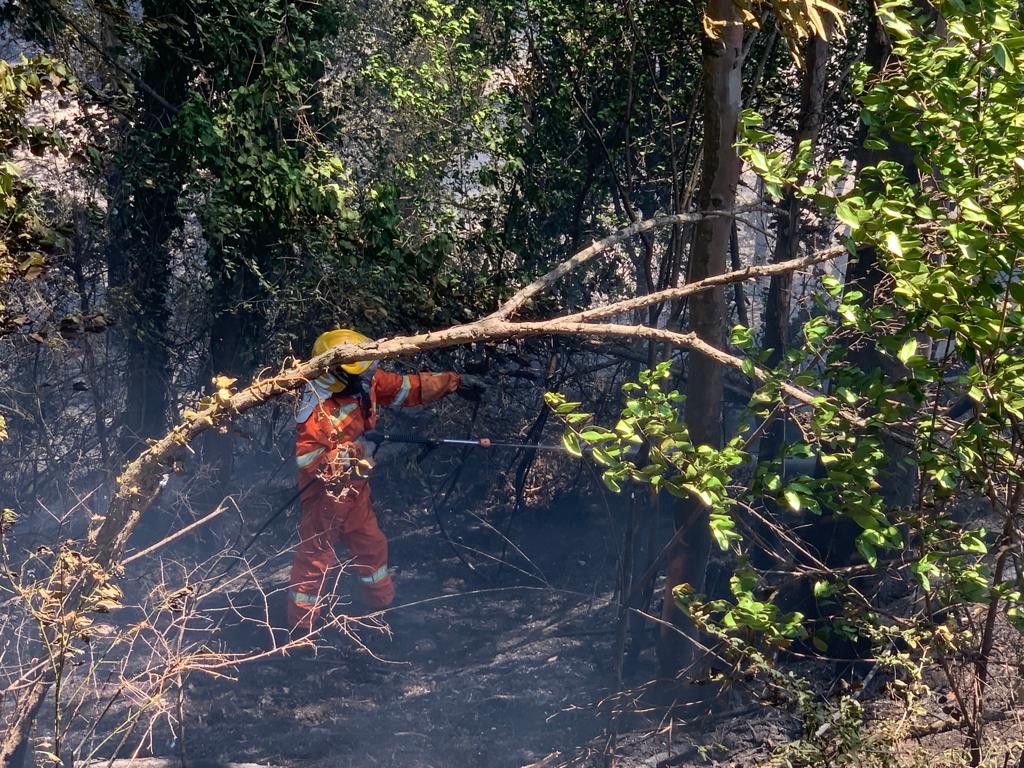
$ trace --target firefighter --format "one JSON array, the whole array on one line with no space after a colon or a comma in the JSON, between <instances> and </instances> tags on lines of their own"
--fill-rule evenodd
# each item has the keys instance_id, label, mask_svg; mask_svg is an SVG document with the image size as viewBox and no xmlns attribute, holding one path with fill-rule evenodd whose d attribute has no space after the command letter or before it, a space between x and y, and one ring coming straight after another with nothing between
<instances>
[{"instance_id":1,"label":"firefighter","mask_svg":"<svg viewBox=\"0 0 1024 768\"><path fill-rule=\"evenodd\" d=\"M296 411L297 435L296 450L302 510L299 527L300 541L293 560L288 597L288 621L293 633L309 632L318 618L320 601L328 587L325 583L326 572L338 561L334 546L340 541L348 551L362 603L372 610L387 608L393 601L394 589L388 570L388 545L372 508L367 474L370 450L362 435L376 426L378 406L407 407L430 403L453 393L476 400L484 388L479 379L450 372L401 375L377 369L376 362L362 361L343 364L308 384ZM350 329L334 329L319 335L311 353L315 357L338 345L371 341L368 337Z\"/></svg>"}]
</instances>

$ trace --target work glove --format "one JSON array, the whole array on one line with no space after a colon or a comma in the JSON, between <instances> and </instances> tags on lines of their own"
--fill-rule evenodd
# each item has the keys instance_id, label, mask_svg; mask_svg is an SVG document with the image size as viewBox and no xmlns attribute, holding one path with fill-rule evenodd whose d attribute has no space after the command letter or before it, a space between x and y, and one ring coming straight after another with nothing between
<instances>
[{"instance_id":1,"label":"work glove","mask_svg":"<svg viewBox=\"0 0 1024 768\"><path fill-rule=\"evenodd\" d=\"M466 400L475 401L480 400L487 387L486 383L479 377L467 374L462 374L460 381L455 393Z\"/></svg>"}]
</instances>

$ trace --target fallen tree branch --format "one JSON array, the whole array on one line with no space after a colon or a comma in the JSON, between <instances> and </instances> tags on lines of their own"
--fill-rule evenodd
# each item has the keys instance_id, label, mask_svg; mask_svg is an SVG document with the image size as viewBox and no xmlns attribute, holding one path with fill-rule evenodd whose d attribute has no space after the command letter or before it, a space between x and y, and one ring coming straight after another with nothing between
<instances>
[{"instance_id":1,"label":"fallen tree branch","mask_svg":"<svg viewBox=\"0 0 1024 768\"><path fill-rule=\"evenodd\" d=\"M563 335L594 338L627 338L662 341L703 354L762 382L768 380L768 373L759 367L744 371L744 360L701 341L696 335L639 325L631 326L578 322L575 315L531 322L514 322L498 318L498 314L514 312L522 303L595 254L609 245L639 231L637 224L589 247L530 285L539 288L518 292L501 310L478 321L428 333L341 346L308 361L290 366L276 376L257 380L248 388L234 394L216 410L187 418L130 464L120 477L107 514L91 535L87 553L105 567L117 558L143 512L156 497L164 471L196 436L268 401L298 389L332 367L348 362L409 356L436 349L474 343L495 342L549 335ZM742 270L708 278L684 287L690 295L721 285L761 276L761 271ZM822 395L783 383L781 391L803 405L814 406ZM812 257L803 257L785 265L790 270L802 269ZM864 429L868 423L854 414L843 413L853 425ZM669 226L674 216L651 220L651 226ZM843 249L829 249L821 260L839 255Z\"/></svg>"},{"instance_id":2,"label":"fallen tree branch","mask_svg":"<svg viewBox=\"0 0 1024 768\"><path fill-rule=\"evenodd\" d=\"M657 340L701 354L763 382L769 377L764 369L744 367L744 360L707 344L694 334L638 325L627 326L580 321L579 314L532 322L511 322L507 318L557 280L619 242L639 233L699 219L702 214L684 214L643 221L589 246L521 290L493 314L475 322L454 326L440 331L340 346L308 361L287 363L276 375L256 379L250 386L233 394L221 389L221 397L194 414L186 411L181 422L129 464L120 476L106 514L90 532L84 554L93 563L107 569L116 563L140 519L161 492L164 477L196 437L210 429L223 426L241 414L300 388L331 368L347 362L411 356L435 349L478 343L492 343L532 337L559 335L599 339L618 338ZM57 672L47 663L29 684L0 747L0 765L11 768L11 756L21 752L34 718ZM678 289L689 295L724 284L759 277L760 271L744 270L709 278ZM814 406L823 395L783 383L780 388L786 395L807 406ZM82 577L63 600L81 610L91 587L89 578ZM844 412L844 416L859 428L868 426L865 420ZM784 266L794 270L804 267L810 256Z\"/></svg>"},{"instance_id":3,"label":"fallen tree branch","mask_svg":"<svg viewBox=\"0 0 1024 768\"><path fill-rule=\"evenodd\" d=\"M948 717L934 719L928 722L915 725L910 729L909 738L920 739L956 730L966 729L967 724L959 719ZM983 720L987 723L1001 722L1010 719L1016 712L1003 710L988 710L983 713Z\"/></svg>"},{"instance_id":4,"label":"fallen tree branch","mask_svg":"<svg viewBox=\"0 0 1024 768\"><path fill-rule=\"evenodd\" d=\"M745 360L709 345L692 332L680 332L640 325L623 325L576 322L560 318L533 322L511 322L486 319L436 332L337 347L313 359L293 366L275 377L258 380L249 387L231 396L221 407L189 417L130 464L120 478L108 512L97 529L91 533L87 553L103 566L109 566L118 556L141 516L158 494L164 472L196 436L274 398L296 390L328 369L346 362L407 356L430 350L473 343L494 342L543 336L562 335L595 338L627 338L660 341L699 353L761 382L769 381L770 375L764 368L747 365ZM806 406L816 407L825 395L783 382L778 385L785 395ZM870 422L847 409L841 409L842 414L855 428L868 429ZM913 439L887 428L886 434L905 445L913 445Z\"/></svg>"},{"instance_id":5,"label":"fallen tree branch","mask_svg":"<svg viewBox=\"0 0 1024 768\"><path fill-rule=\"evenodd\" d=\"M133 554L122 561L121 565L126 565L132 562L148 555L175 541L190 532L198 528L222 514L228 508L224 501L211 512L201 518L167 536L163 539L140 551Z\"/></svg>"}]
</instances>

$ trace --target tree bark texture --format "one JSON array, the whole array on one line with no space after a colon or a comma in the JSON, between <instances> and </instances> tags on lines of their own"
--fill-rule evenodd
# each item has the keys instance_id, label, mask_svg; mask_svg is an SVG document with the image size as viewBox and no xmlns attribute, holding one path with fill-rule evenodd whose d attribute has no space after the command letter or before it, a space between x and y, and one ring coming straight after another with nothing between
<instances>
[{"instance_id":1,"label":"tree bark texture","mask_svg":"<svg viewBox=\"0 0 1024 768\"><path fill-rule=\"evenodd\" d=\"M797 129L793 136L793 151L794 157L803 141L810 141L812 147L816 144L823 116L826 69L830 47L828 41L813 35L805 44L804 67L801 88L801 103ZM771 280L765 306L765 325L764 347L774 349L768 363L770 367L778 365L788 341L792 273L774 276ZM796 257L800 243L800 204L792 188L787 188L776 222L777 237L774 261L781 262Z\"/></svg>"},{"instance_id":2,"label":"tree bark texture","mask_svg":"<svg viewBox=\"0 0 1024 768\"><path fill-rule=\"evenodd\" d=\"M742 101L742 70L744 30L740 14L732 0L709 0L705 10L706 27L718 30L718 40L705 36L703 49L704 131L702 174L698 201L701 211L728 210L734 208L741 164L735 146L739 112ZM688 355L685 419L692 442L720 447L723 439L722 415L724 370L719 363L702 355ZM669 562L662 616L665 621L679 628L685 621L674 600L673 589L681 583L688 583L698 592L703 591L710 548L710 529L704 520L691 528L691 535L677 545ZM726 272L729 255L731 220L713 216L699 221L690 260L688 281L696 281ZM725 290L719 286L690 299L690 321L692 332L707 345L722 349L725 341ZM658 653L663 675L674 676L693 658L693 645L669 627L660 628ZM684 525L696 509L696 500L677 500L675 512L676 527Z\"/></svg>"},{"instance_id":3,"label":"tree bark texture","mask_svg":"<svg viewBox=\"0 0 1024 768\"><path fill-rule=\"evenodd\" d=\"M106 251L111 286L118 295L122 339L127 351L126 399L118 437L119 448L127 455L137 455L147 439L164 433L168 425L170 356L167 328L170 315L168 304L171 272L170 255L166 243L182 221L177 205L188 163L184 161L180 147L174 146L163 132L175 115L175 105L182 103L188 95L191 68L185 65L174 40L158 35L140 74L148 89L137 92L138 127L126 137L120 155L121 167L112 178L111 230L115 233ZM186 12L179 2L144 2L143 11L148 16Z\"/></svg>"},{"instance_id":4,"label":"tree bark texture","mask_svg":"<svg viewBox=\"0 0 1024 768\"><path fill-rule=\"evenodd\" d=\"M210 296L212 319L208 344L208 360L210 379L220 374L240 379L249 378L256 370L261 351L259 343L265 328L264 316L258 308L267 295L249 265L229 262L223 253L211 247L207 255L207 262L212 281ZM212 431L206 433L200 443L201 460L208 466L209 484L199 490L198 500L202 504L208 504L223 496L234 470L235 435L231 432L223 433ZM266 245L258 238L255 244L237 244L238 251L263 254L267 251Z\"/></svg>"}]
</instances>

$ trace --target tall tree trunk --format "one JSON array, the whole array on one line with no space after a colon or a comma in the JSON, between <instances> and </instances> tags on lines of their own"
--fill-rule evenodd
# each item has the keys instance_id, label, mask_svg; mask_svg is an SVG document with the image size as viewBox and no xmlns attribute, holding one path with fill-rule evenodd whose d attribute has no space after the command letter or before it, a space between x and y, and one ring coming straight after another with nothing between
<instances>
[{"instance_id":1,"label":"tall tree trunk","mask_svg":"<svg viewBox=\"0 0 1024 768\"><path fill-rule=\"evenodd\" d=\"M817 142L823 117L826 70L830 46L827 40L813 36L805 43L801 92L801 104L797 128L793 137L793 151L794 157L803 141L810 141L812 149ZM789 343L790 299L793 277L792 273L772 277L767 295L764 314L764 347L773 349L767 363L771 368L779 364ZM777 240L773 259L776 263L797 257L801 238L800 225L801 205L793 189L787 187L776 222ZM761 445L759 455L768 458L776 457L784 441L785 417L774 421Z\"/></svg>"},{"instance_id":2,"label":"tall tree trunk","mask_svg":"<svg viewBox=\"0 0 1024 768\"><path fill-rule=\"evenodd\" d=\"M138 227L129 227L111 246L125 253L129 279L122 287L121 322L124 342L127 348L125 405L120 424L119 449L130 456L145 448L145 439L157 436L166 431L170 397L169 390L170 356L166 332L170 314L167 301L170 274L169 255L164 245L173 228L173 215L167 216L167 207L173 211L175 200L137 199L133 204L132 218L145 223Z\"/></svg>"},{"instance_id":3,"label":"tall tree trunk","mask_svg":"<svg viewBox=\"0 0 1024 768\"><path fill-rule=\"evenodd\" d=\"M112 235L107 250L108 279L120 306L122 340L127 347L126 400L117 440L123 453L133 454L144 448L146 439L165 433L170 402L169 386L170 356L167 329L170 313L167 297L170 286L170 255L166 244L182 221L177 205L187 167L180 151L164 133L174 114L170 106L182 103L188 94L190 68L184 64L174 38L156 35L142 70L142 79L161 99L143 90L136 94L138 114L133 132L126 137L119 159L121 166L110 178ZM178 2L144 2L145 16L158 18L166 14L185 13Z\"/></svg>"},{"instance_id":4,"label":"tall tree trunk","mask_svg":"<svg viewBox=\"0 0 1024 768\"><path fill-rule=\"evenodd\" d=\"M704 147L699 203L702 211L734 208L740 165L735 146L738 118L742 97L743 24L733 0L709 0L705 12L707 27L718 31L718 40L705 37L703 45ZM685 418L692 442L720 447L723 440L723 369L719 364L699 355L688 355ZM710 530L705 518L691 528L692 534L676 547L669 562L662 618L676 627L684 626L684 618L674 603L673 588L687 582L697 591L703 591L710 548ZM731 221L727 216L703 219L698 225L689 267L690 282L725 272L728 264ZM701 339L719 348L725 341L725 291L720 288L690 298L690 325ZM663 674L674 676L692 659L694 646L670 627L661 627L657 652ZM707 518L699 503L691 499L678 501L675 511L676 527L683 526L694 515Z\"/></svg>"},{"instance_id":5,"label":"tall tree trunk","mask_svg":"<svg viewBox=\"0 0 1024 768\"><path fill-rule=\"evenodd\" d=\"M793 150L794 156L804 141L810 141L812 147L816 144L823 116L825 79L829 48L829 42L813 35L805 45L800 111L797 129L793 137ZM774 349L768 364L775 365L780 360L788 340L789 300L793 274L772 276L765 308L765 346ZM780 206L781 210L777 218L777 238L774 261L779 262L797 257L800 241L800 216L801 206L792 188L788 188Z\"/></svg>"}]
</instances>

